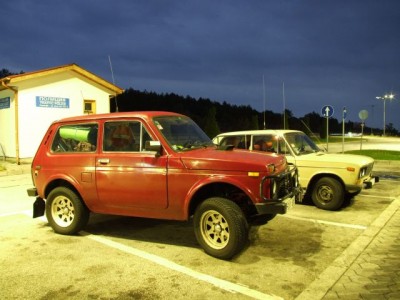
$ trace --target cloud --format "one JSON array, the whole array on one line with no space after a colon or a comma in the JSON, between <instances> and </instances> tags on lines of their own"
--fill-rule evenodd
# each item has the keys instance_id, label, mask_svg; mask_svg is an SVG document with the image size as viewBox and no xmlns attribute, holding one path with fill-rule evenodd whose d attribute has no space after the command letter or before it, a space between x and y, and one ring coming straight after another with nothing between
<instances>
[{"instance_id":1,"label":"cloud","mask_svg":"<svg viewBox=\"0 0 400 300\"><path fill-rule=\"evenodd\" d=\"M122 87L161 92L169 92L252 106L259 110L263 110L263 96L262 77L265 77L267 92L267 110L282 111L282 85L284 81L287 106L297 117L312 111L319 111L323 104L333 104L338 110L345 105L349 107L349 117L358 120L358 110L374 105L375 117L372 125L381 127L382 123L377 116L381 104L374 98L391 90L399 91L398 71L399 67L398 51L400 44L400 37L397 31L400 26L400 1L381 1L283 1L113 1L33 1L15 0L2 4L4 30L2 46L0 52L2 67L17 71L29 71L74 62L111 81L109 55L112 61L116 83ZM387 119L400 129L400 106L399 101L388 104Z\"/></svg>"}]
</instances>

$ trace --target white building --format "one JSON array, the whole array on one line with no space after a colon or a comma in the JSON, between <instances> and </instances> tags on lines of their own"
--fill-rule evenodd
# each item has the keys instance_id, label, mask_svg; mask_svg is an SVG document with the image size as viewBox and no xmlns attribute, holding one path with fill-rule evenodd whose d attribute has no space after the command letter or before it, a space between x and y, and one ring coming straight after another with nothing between
<instances>
[{"instance_id":1,"label":"white building","mask_svg":"<svg viewBox=\"0 0 400 300\"><path fill-rule=\"evenodd\" d=\"M15 158L18 165L21 158L32 158L48 127L53 121L61 118L91 113L110 113L110 98L122 93L122 89L75 64L71 64L57 67L0 78L0 157Z\"/></svg>"}]
</instances>

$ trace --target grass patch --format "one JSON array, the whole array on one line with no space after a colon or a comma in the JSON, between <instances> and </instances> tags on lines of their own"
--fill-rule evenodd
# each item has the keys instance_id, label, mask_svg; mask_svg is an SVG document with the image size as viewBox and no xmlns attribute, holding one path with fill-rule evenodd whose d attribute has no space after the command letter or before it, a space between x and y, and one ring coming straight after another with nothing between
<instances>
[{"instance_id":1,"label":"grass patch","mask_svg":"<svg viewBox=\"0 0 400 300\"><path fill-rule=\"evenodd\" d=\"M329 143L341 143L343 140L341 136L340 137L336 136L330 136L329 139ZM361 137L345 137L344 141L347 142L359 141L358 142L361 140ZM310 138L316 143L325 143L327 142L326 138L321 139L317 139L313 137ZM364 138L363 141L365 140Z\"/></svg>"},{"instance_id":2,"label":"grass patch","mask_svg":"<svg viewBox=\"0 0 400 300\"><path fill-rule=\"evenodd\" d=\"M4 165L0 164L0 171L5 171L6 169Z\"/></svg>"},{"instance_id":3,"label":"grass patch","mask_svg":"<svg viewBox=\"0 0 400 300\"><path fill-rule=\"evenodd\" d=\"M345 153L350 154L364 155L367 156L371 157L376 160L400 160L400 151L386 150L352 150L350 151L345 151Z\"/></svg>"}]
</instances>

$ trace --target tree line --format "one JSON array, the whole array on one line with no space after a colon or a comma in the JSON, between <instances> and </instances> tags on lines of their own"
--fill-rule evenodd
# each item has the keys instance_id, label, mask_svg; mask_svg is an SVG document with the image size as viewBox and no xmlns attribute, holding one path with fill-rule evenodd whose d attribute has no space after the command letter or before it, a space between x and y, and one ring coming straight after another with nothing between
<instances>
[{"instance_id":1,"label":"tree line","mask_svg":"<svg viewBox=\"0 0 400 300\"><path fill-rule=\"evenodd\" d=\"M270 111L260 112L247 105L233 105L224 101L222 103L203 98L196 99L189 96L183 96L172 93L158 93L146 91L141 91L129 88L110 102L110 108L112 112L119 111L152 111L156 110L177 112L191 117L211 138L222 132L245 130L270 129L283 129L285 124L285 128L303 131L310 135L318 135L322 138L326 138L326 118L315 112L309 113L300 118L296 118L290 110L286 110L284 114ZM340 134L342 131L342 122L334 118L329 118L329 134L336 133ZM345 123L345 132L361 133L362 127L361 122L355 122L348 120ZM363 129L364 134L368 134L381 135L383 130L366 126ZM390 122L386 127L386 135L398 135L399 133Z\"/></svg>"},{"instance_id":2,"label":"tree line","mask_svg":"<svg viewBox=\"0 0 400 300\"><path fill-rule=\"evenodd\" d=\"M159 94L154 92L136 90L132 88L129 88L122 93L110 101L110 112L121 111L133 111L160 110L176 112L186 115L192 118L207 134L211 138L222 132L245 130L270 129L291 129L303 131L310 135L318 135L322 138L326 138L326 118L315 112L309 113L297 119L290 110L285 110L285 113L276 113L268 110L260 112L247 105L234 105L230 104L225 101L221 103L204 98L195 99L189 96L183 96L172 93L163 93ZM342 122L334 118L329 118L329 133L342 133ZM361 133L362 127L361 123L348 120L345 123L345 132L350 132ZM365 134L383 135L382 129L374 128L365 126L363 130ZM394 128L393 124L389 123L386 127L386 134L395 136L399 135L398 130ZM3 68L0 71L0 79L12 75L19 74L23 74L24 72L15 73Z\"/></svg>"}]
</instances>

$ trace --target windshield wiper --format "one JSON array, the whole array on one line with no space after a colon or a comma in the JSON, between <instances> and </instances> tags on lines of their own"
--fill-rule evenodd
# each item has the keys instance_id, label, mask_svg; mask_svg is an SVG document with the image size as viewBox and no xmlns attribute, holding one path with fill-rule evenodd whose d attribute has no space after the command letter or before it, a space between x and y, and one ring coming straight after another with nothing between
<instances>
[{"instance_id":1,"label":"windshield wiper","mask_svg":"<svg viewBox=\"0 0 400 300\"><path fill-rule=\"evenodd\" d=\"M191 141L187 141L183 146L183 150L188 150L200 148L207 148L209 146L213 146L215 145L211 142L206 141L208 142L197 141L193 142Z\"/></svg>"}]
</instances>

